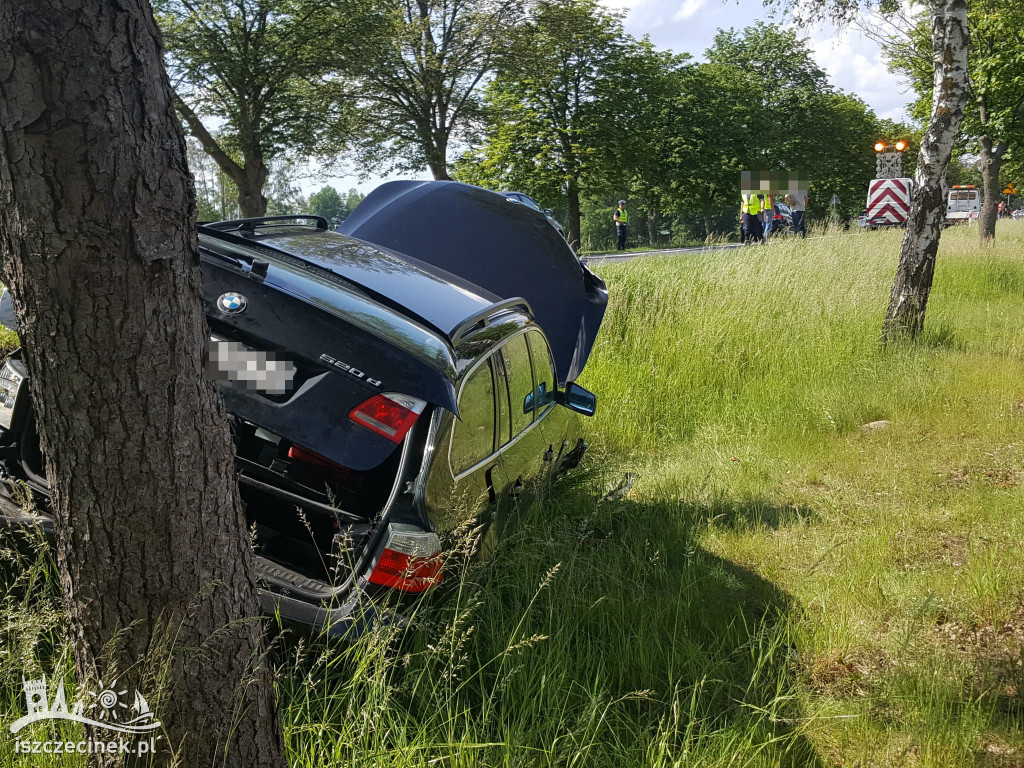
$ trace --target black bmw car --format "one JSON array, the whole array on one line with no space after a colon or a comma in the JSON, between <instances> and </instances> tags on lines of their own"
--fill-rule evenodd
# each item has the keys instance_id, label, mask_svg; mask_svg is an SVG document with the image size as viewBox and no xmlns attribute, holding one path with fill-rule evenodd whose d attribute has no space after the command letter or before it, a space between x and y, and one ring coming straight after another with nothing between
<instances>
[{"instance_id":1,"label":"black bmw car","mask_svg":"<svg viewBox=\"0 0 1024 768\"><path fill-rule=\"evenodd\" d=\"M210 335L208 373L219 380L233 429L238 476L249 525L255 530L256 561L265 608L290 619L343 632L363 599L422 592L444 579L443 534L472 519L501 530L503 509L528 499L537 481L577 463L585 447L576 414L593 414L596 397L574 383L590 351L608 299L603 283L577 260L564 241L545 221L489 192L453 182L393 182L373 192L346 221L347 235L330 231L326 220L305 215L209 223L198 227ZM53 524L47 511L49 492L22 362L17 352L0 369L0 511L9 523ZM16 504L16 483L28 486L41 511L33 517Z\"/></svg>"}]
</instances>

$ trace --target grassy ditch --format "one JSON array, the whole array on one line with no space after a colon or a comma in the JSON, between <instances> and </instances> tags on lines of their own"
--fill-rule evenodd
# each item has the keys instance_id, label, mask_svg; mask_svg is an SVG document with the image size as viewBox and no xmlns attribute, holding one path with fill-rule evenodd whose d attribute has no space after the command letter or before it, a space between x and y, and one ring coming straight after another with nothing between
<instances>
[{"instance_id":1,"label":"grassy ditch","mask_svg":"<svg viewBox=\"0 0 1024 768\"><path fill-rule=\"evenodd\" d=\"M901 234L865 233L601 266L613 296L608 316L583 382L599 394L599 414L587 423L592 450L583 470L559 481L485 564L455 562L444 587L418 610L410 627L380 628L351 645L283 633L274 636L286 735L295 766L826 766L1010 766L1023 764L1024 618L1024 223L1000 223L998 245L981 249L974 229L950 229L943 238L926 332L920 342L886 350L877 343ZM35 567L23 547L4 549L6 582L0 631L0 723L21 715L20 676L67 666L50 569ZM0 734L0 766L81 764L25 760L11 752L11 739Z\"/></svg>"}]
</instances>

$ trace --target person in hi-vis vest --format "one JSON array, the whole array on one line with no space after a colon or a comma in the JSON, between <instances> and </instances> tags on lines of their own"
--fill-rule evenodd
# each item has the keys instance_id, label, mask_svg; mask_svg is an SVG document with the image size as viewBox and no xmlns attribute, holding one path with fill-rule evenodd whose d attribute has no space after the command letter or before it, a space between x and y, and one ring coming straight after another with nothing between
<instances>
[{"instance_id":1,"label":"person in hi-vis vest","mask_svg":"<svg viewBox=\"0 0 1024 768\"><path fill-rule=\"evenodd\" d=\"M628 214L625 208L626 200L620 200L613 216L617 231L617 244L616 249L619 251L624 251L626 246L626 239L628 224Z\"/></svg>"},{"instance_id":2,"label":"person in hi-vis vest","mask_svg":"<svg viewBox=\"0 0 1024 768\"><path fill-rule=\"evenodd\" d=\"M764 242L764 226L759 216L763 211L763 198L756 193L743 193L741 209L742 213L742 238L744 243L757 242Z\"/></svg>"}]
</instances>

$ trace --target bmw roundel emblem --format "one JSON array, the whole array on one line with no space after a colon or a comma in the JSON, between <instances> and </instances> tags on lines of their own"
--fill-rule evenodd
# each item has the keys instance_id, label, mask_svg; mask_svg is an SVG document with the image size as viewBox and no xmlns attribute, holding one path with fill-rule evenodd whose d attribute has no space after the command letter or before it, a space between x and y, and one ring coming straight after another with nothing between
<instances>
[{"instance_id":1,"label":"bmw roundel emblem","mask_svg":"<svg viewBox=\"0 0 1024 768\"><path fill-rule=\"evenodd\" d=\"M238 293L230 292L220 296L217 301L217 307L222 313L229 314L238 314L244 311L247 306L247 301L245 297Z\"/></svg>"}]
</instances>

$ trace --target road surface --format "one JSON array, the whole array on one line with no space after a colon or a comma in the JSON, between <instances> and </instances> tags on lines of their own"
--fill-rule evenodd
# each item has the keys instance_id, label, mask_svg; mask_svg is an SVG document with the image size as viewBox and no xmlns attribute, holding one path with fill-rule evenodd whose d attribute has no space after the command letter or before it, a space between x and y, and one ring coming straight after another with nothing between
<instances>
[{"instance_id":1,"label":"road surface","mask_svg":"<svg viewBox=\"0 0 1024 768\"><path fill-rule=\"evenodd\" d=\"M720 245L704 246L697 246L673 249L662 249L647 251L605 254L581 257L583 262L589 264L616 263L644 257L674 255L690 253L699 253L706 250L723 250L742 247L741 243L729 243Z\"/></svg>"}]
</instances>

